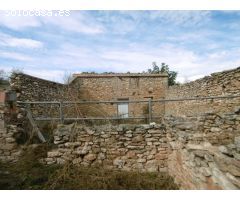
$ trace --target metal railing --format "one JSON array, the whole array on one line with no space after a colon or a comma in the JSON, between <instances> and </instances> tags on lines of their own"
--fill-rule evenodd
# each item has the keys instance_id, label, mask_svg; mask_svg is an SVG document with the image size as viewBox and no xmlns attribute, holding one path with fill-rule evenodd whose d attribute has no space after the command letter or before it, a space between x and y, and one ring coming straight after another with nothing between
<instances>
[{"instance_id":1,"label":"metal railing","mask_svg":"<svg viewBox=\"0 0 240 200\"><path fill-rule=\"evenodd\" d=\"M240 95L232 95L228 96L219 96L197 97L184 98L172 99L162 99L134 100L124 100L118 101L114 100L110 101L37 101L27 102L17 101L18 104L22 104L27 106L29 108L30 105L37 105L35 104L42 105L54 105L52 104L58 105L59 111L59 117L34 117L35 120L40 121L44 121L59 120L62 124L66 120L72 120L76 121L81 120L113 120L134 119L148 119L149 124L154 118L159 118L162 116L153 116L152 109L152 104L155 103L177 102L188 101L205 100L222 99L226 99L239 98L240 96ZM124 119L121 115L106 117L65 117L64 114L64 106L67 105L76 104L74 105L81 104L120 104L123 103L129 103L127 104L136 103L147 103L148 113L147 117L145 116L129 116L125 118Z\"/></svg>"}]
</instances>

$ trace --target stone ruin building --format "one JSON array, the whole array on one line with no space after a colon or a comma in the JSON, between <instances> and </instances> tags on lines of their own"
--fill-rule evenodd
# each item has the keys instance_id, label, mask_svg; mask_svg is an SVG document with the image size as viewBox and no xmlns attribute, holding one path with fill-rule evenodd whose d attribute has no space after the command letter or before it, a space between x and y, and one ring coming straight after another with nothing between
<instances>
[{"instance_id":1,"label":"stone ruin building","mask_svg":"<svg viewBox=\"0 0 240 200\"><path fill-rule=\"evenodd\" d=\"M24 150L24 143L19 142L20 135L27 134L24 125L29 123L29 111L32 116L31 121L37 120L36 116L43 116L47 114L54 118L59 116L57 107L45 107L41 105L31 105L27 106L22 102L46 101L50 102L79 101L118 101L117 103L99 104L90 106L86 104L76 105L72 108L66 106L62 108L65 118L80 117L79 123L64 123L56 119L57 127L53 133L54 147L48 152L47 157L40 161L46 164L63 164L67 162L71 162L77 165L92 166L100 166L111 169L133 171L167 172L172 176L181 189L240 189L240 66L236 69L215 73L200 79L184 84L172 86L167 85L168 79L166 74L153 75L145 74L75 74L72 82L67 85L57 83L41 79L24 74L14 74L11 79L9 92L0 92L0 160L14 162L19 158ZM116 125L110 122L102 125L96 125L90 126L84 123L84 116L99 117L120 117L126 119L132 116L142 116L148 118L149 114L144 112L150 108L135 104L127 103L135 100L144 100L152 102L151 111L153 116L158 116L158 120L153 118L152 122L124 124ZM40 136L39 132L35 131L36 136ZM45 142L41 138L38 142ZM155 100L161 100L158 104ZM94 112L90 112L91 108Z\"/></svg>"}]
</instances>

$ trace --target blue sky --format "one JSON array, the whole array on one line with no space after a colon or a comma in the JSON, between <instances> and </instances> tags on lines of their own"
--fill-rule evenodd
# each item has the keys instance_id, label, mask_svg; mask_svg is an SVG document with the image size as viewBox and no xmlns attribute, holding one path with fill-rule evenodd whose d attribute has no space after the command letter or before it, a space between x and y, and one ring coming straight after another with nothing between
<instances>
[{"instance_id":1,"label":"blue sky","mask_svg":"<svg viewBox=\"0 0 240 200\"><path fill-rule=\"evenodd\" d=\"M12 17L6 16L4 11L0 11L0 68L9 71L13 68L22 69L25 73L51 80L58 81L62 81L65 74L87 71L106 72L104 71L123 72L140 72L150 67L153 61L156 61L159 65L163 62L167 63L171 70L179 71L178 81L182 82L196 79L217 71L235 68L240 66L240 11L71 11L70 16L60 17L36 17L24 16Z\"/></svg>"}]
</instances>

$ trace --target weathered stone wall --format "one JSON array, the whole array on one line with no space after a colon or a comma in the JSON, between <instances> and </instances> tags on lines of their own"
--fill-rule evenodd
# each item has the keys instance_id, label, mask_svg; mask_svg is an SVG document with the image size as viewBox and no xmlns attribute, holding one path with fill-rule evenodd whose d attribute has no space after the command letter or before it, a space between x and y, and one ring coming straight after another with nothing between
<instances>
[{"instance_id":1,"label":"weathered stone wall","mask_svg":"<svg viewBox=\"0 0 240 200\"><path fill-rule=\"evenodd\" d=\"M28 75L20 73L18 74L14 74L11 76L10 83L11 90L15 91L17 96L17 101L24 101L22 102L31 101L55 101L59 100L64 99L64 85L62 84L57 83L45 80ZM55 117L59 117L58 105L54 104L45 105L41 105L37 104L38 105L31 105L31 111L34 113L32 114L38 116L49 117L49 113L57 115ZM26 105L19 104L21 105L17 105L17 113L21 112L21 108L22 108ZM24 115L24 113L21 114Z\"/></svg>"},{"instance_id":2,"label":"weathered stone wall","mask_svg":"<svg viewBox=\"0 0 240 200\"><path fill-rule=\"evenodd\" d=\"M183 189L240 189L240 114L240 109L234 113L221 115L208 113L194 117L165 117L160 125L136 125L104 126L88 127L75 124L67 125L59 125L55 132L54 137L55 148L48 152L48 157L42 161L48 164L62 164L69 161L79 165L91 166L95 165L113 169L149 171L165 171L175 178L176 183Z\"/></svg>"},{"instance_id":3,"label":"weathered stone wall","mask_svg":"<svg viewBox=\"0 0 240 200\"><path fill-rule=\"evenodd\" d=\"M17 160L21 153L21 149L19 145L17 144L16 139L16 138L20 131L18 127L16 125L10 124L6 124L5 121L5 114L8 109L8 105L6 105L5 98L5 92L1 92L0 97L1 95L0 102L0 161L4 162L8 161L13 162Z\"/></svg>"},{"instance_id":4,"label":"weathered stone wall","mask_svg":"<svg viewBox=\"0 0 240 200\"><path fill-rule=\"evenodd\" d=\"M238 111L237 113L220 115L216 114L204 114L197 117L171 117L165 118L165 122L169 144L171 145L172 151L168 158L168 170L170 175L174 177L176 182L180 185L182 189L240 189L240 116Z\"/></svg>"},{"instance_id":5,"label":"weathered stone wall","mask_svg":"<svg viewBox=\"0 0 240 200\"><path fill-rule=\"evenodd\" d=\"M188 98L193 97L223 96L236 95L240 95L240 67L232 70L230 70L212 74L201 79L184 84L175 86L171 86L166 93L166 99ZM207 112L218 112L220 113L233 112L236 106L239 106L240 98L232 98L234 99L214 100L205 100L177 102L170 102L166 103L165 112L166 115L173 115L177 116L184 115L196 115Z\"/></svg>"},{"instance_id":6,"label":"weathered stone wall","mask_svg":"<svg viewBox=\"0 0 240 200\"><path fill-rule=\"evenodd\" d=\"M20 73L16 73L11 76L10 82L10 86L11 90L16 92L17 96L17 101L27 102L42 101L74 101L78 100L78 95L80 88L50 81L31 76L26 74ZM59 104L31 104L30 107L32 113L34 117L59 117ZM63 112L66 116L71 117L75 117L79 115L79 106L71 105L67 107L63 107ZM24 111L25 105L21 104L16 104L17 106L16 112L19 113L20 118L26 114Z\"/></svg>"},{"instance_id":7,"label":"weathered stone wall","mask_svg":"<svg viewBox=\"0 0 240 200\"><path fill-rule=\"evenodd\" d=\"M19 74L14 74L11 78L11 90L16 91L18 101L56 101L65 100L69 101L88 100L103 101L124 99L127 100L143 100L164 98L167 85L167 75L165 74L154 75L140 74L123 74L119 75L115 74L109 75L84 75L78 76L68 85L61 84L45 80L21 73ZM65 116L72 117L103 117L118 116L117 104L112 104L77 104L65 105L63 109L64 109ZM50 112L52 117L59 117L59 105L55 104L42 105L36 104L38 105L31 105L31 110L34 116L43 117L50 117ZM129 103L129 116L139 116L148 118L148 102L143 103ZM152 114L155 116L164 116L164 104L152 103ZM18 109L24 106L18 105Z\"/></svg>"},{"instance_id":8,"label":"weathered stone wall","mask_svg":"<svg viewBox=\"0 0 240 200\"><path fill-rule=\"evenodd\" d=\"M81 88L80 93L79 99L88 100L104 101L113 100L125 99L134 100L147 100L150 98L155 99L159 99L164 98L167 87L168 82L168 78L166 74L111 74L107 75L101 74L82 74L74 76L77 78L75 78L71 85L75 85L76 87ZM96 112L95 115L100 115L102 114L106 116L118 116L116 104L100 104L94 111ZM148 112L147 107L148 103L129 103L129 116L145 116L146 112ZM164 113L164 104L154 104L152 110L154 115L162 116Z\"/></svg>"},{"instance_id":9,"label":"weathered stone wall","mask_svg":"<svg viewBox=\"0 0 240 200\"><path fill-rule=\"evenodd\" d=\"M59 83L49 81L35 77L25 74L20 73L18 74L14 74L11 76L10 83L11 89L16 91L17 93L17 100L20 101L50 101L59 100L59 99L64 97L64 92L63 94L64 89L64 85Z\"/></svg>"},{"instance_id":10,"label":"weathered stone wall","mask_svg":"<svg viewBox=\"0 0 240 200\"><path fill-rule=\"evenodd\" d=\"M59 125L54 135L54 142L57 147L48 153L48 158L44 159L47 164L57 163L61 164L67 161L73 162L75 164L79 164L87 166L94 166L92 165L102 166L106 168L128 170L151 171L167 171L167 162L166 162L169 152L169 146L166 139L166 133L164 127L160 125L139 125L105 126L100 126L93 128L73 124L71 125Z\"/></svg>"}]
</instances>

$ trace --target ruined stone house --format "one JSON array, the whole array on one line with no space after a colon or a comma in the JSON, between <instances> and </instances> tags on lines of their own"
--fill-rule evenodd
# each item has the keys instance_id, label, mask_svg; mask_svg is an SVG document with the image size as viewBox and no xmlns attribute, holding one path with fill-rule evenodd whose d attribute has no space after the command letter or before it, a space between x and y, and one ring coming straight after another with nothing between
<instances>
[{"instance_id":1,"label":"ruined stone house","mask_svg":"<svg viewBox=\"0 0 240 200\"><path fill-rule=\"evenodd\" d=\"M100 166L112 169L140 171L168 172L179 185L181 189L240 189L240 67L235 69L212 74L206 77L185 84L167 87L167 77L163 75L112 74L106 75L75 75L75 79L67 86L23 74L16 74L11 81L11 89L16 91L18 101L59 101L64 99L73 100L112 100L159 99L164 98L168 99L223 96L228 98L210 100L186 101L177 102L173 101L165 102L162 120L159 124L139 124L112 126L114 125L89 127L82 124L60 124L54 132L54 148L49 151L46 158L41 161L47 164L62 164L69 161L76 165L93 166ZM20 134L23 129L22 124L24 117L24 108L19 104L16 110L18 118L17 124L8 123L5 118L7 102L3 101L0 105L0 161L17 161L23 150L22 145L17 142L16 134ZM102 108L112 115L120 111L128 111L128 115L137 114L138 110L130 105L123 105L110 105ZM159 114L163 110L152 107ZM46 111L39 107L40 112L46 113ZM102 109L95 114L104 113ZM76 99L71 99L71 95Z\"/></svg>"},{"instance_id":2,"label":"ruined stone house","mask_svg":"<svg viewBox=\"0 0 240 200\"><path fill-rule=\"evenodd\" d=\"M144 100L152 100L161 99L165 98L165 94L168 87L168 75L164 73L160 74L135 74L131 73L119 74L73 74L73 80L70 84L80 89L79 99L89 101L89 100L102 101L123 101L123 103L100 105L102 109L98 111L96 108L96 114L102 112L109 116L117 116L121 117L126 118L130 116L142 116L149 111L147 111L147 103L128 103L125 101ZM164 113L164 105L157 105L152 108L155 113Z\"/></svg>"}]
</instances>

